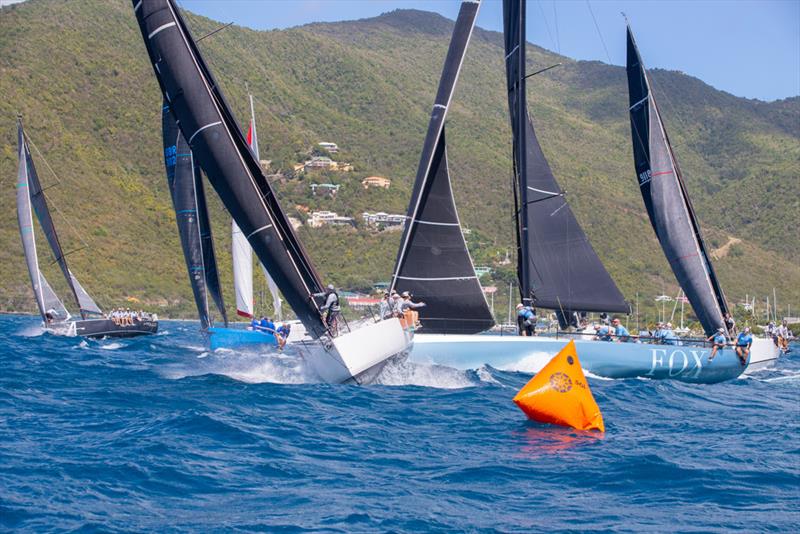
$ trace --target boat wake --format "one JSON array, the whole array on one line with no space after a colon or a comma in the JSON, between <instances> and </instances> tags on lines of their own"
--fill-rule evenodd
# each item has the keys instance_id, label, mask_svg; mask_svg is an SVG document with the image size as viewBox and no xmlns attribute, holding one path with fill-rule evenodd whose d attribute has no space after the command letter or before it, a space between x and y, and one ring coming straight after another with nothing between
<instances>
[{"instance_id":1,"label":"boat wake","mask_svg":"<svg viewBox=\"0 0 800 534\"><path fill-rule=\"evenodd\" d=\"M321 381L301 357L290 353L260 353L219 349L213 352L201 352L197 354L197 347L191 347L194 357L190 361L168 365L158 373L167 378L176 380L207 375L215 375L224 376L240 382L252 384L266 383L287 384L317 383Z\"/></svg>"},{"instance_id":2,"label":"boat wake","mask_svg":"<svg viewBox=\"0 0 800 534\"><path fill-rule=\"evenodd\" d=\"M46 331L40 326L31 326L24 328L17 333L18 336L25 337L37 337L43 335Z\"/></svg>"},{"instance_id":3,"label":"boat wake","mask_svg":"<svg viewBox=\"0 0 800 534\"><path fill-rule=\"evenodd\" d=\"M474 386L483 379L472 379L469 371L462 371L444 366L404 361L400 362L389 362L374 383L378 385L395 386L418 386L445 389L460 389Z\"/></svg>"}]
</instances>

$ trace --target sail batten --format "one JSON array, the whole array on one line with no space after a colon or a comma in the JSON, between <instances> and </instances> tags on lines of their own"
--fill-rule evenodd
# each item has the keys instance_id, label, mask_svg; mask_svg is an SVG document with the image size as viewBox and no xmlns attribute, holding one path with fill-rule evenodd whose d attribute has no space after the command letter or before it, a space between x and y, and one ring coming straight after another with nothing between
<instances>
[{"instance_id":1,"label":"sail batten","mask_svg":"<svg viewBox=\"0 0 800 534\"><path fill-rule=\"evenodd\" d=\"M525 0L504 0L504 28L508 98L513 139L512 143L518 261L518 275L522 299L530 304L563 312L588 311L629 313L630 307L600 260L579 224L566 199L566 194L558 184L539 143L527 108L526 89L526 77Z\"/></svg>"},{"instance_id":2,"label":"sail batten","mask_svg":"<svg viewBox=\"0 0 800 534\"><path fill-rule=\"evenodd\" d=\"M479 2L463 2L456 21L432 111L406 219L406 223L394 271L391 287L399 291L408 291L427 305L419 310L423 331L427 333L478 333L493 326L494 321L476 274L462 231L454 200L448 164L445 135L445 119L472 32L479 7Z\"/></svg>"},{"instance_id":3,"label":"sail batten","mask_svg":"<svg viewBox=\"0 0 800 534\"><path fill-rule=\"evenodd\" d=\"M162 92L169 96L170 110L185 137L189 135L192 152L233 219L245 235L250 235L249 243L261 262L267 267L281 291L311 336L316 338L328 333L313 294L322 292L322 282L278 202L273 191L245 139L218 85L214 79L173 0L150 0L143 3L135 13L141 33ZM176 23L148 39L148 34L171 21ZM271 224L268 229L251 235L253 231Z\"/></svg>"},{"instance_id":4,"label":"sail batten","mask_svg":"<svg viewBox=\"0 0 800 534\"><path fill-rule=\"evenodd\" d=\"M631 131L635 170L639 186L651 224L673 272L707 334L724 326L724 314L728 312L727 302L708 255L698 222L686 188L680 168L674 154L643 63L630 26L627 27L627 73L629 93Z\"/></svg>"}]
</instances>

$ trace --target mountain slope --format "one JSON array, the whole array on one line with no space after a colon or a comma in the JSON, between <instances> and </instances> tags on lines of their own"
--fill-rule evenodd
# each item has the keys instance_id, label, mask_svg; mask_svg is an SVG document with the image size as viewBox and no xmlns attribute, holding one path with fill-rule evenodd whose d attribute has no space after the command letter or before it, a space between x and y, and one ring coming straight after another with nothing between
<instances>
[{"instance_id":1,"label":"mountain slope","mask_svg":"<svg viewBox=\"0 0 800 534\"><path fill-rule=\"evenodd\" d=\"M16 170L14 118L18 111L24 115L28 132L62 181L46 193L76 231L56 216L75 273L105 307L119 305L130 294L167 313L191 313L192 305L160 157L160 95L128 2L31 0L0 10L0 140L0 213L5 213L0 224L0 309L33 309L16 226L12 185ZM247 117L245 82L255 96L262 156L286 174L319 141L334 141L343 148L337 159L355 163L355 173L310 175L276 184L287 211L296 217L295 204L330 210L356 217L366 210L404 213L452 24L436 14L403 10L360 21L308 25L290 30L261 32L233 26L201 42L202 50L240 120ZM800 194L800 98L767 103L733 97L681 73L653 71L656 92L710 247L717 248L733 237L743 240L715 264L731 301L749 294L767 295L776 286L784 302L800 301L800 248L795 230ZM647 220L632 171L624 69L595 62L576 62L531 45L528 70L562 61L564 66L531 79L529 101L538 137L569 200L600 256L628 298L678 291ZM500 34L478 29L471 44L449 116L448 138L451 172L462 222L473 231L468 240L477 264L489 264L513 248L510 143ZM301 233L325 278L346 287L362 287L389 277L399 240L398 232L302 228ZM228 226L224 211L212 193L211 203L226 298L232 303ZM311 197L309 183L328 181L343 185L335 200ZM362 190L359 179L373 173L393 178L390 191ZM188 14L187 19L196 37L218 28L220 23ZM57 182L37 158L42 179L50 186ZM499 268L497 283L514 279L509 268Z\"/></svg>"}]
</instances>

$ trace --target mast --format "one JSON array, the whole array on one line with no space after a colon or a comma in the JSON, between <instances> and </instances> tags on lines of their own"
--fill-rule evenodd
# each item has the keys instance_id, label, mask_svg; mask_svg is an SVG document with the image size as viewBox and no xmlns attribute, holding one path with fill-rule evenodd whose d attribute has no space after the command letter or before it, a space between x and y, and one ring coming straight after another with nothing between
<instances>
[{"instance_id":1,"label":"mast","mask_svg":"<svg viewBox=\"0 0 800 534\"><path fill-rule=\"evenodd\" d=\"M424 143L391 284L391 289L410 292L427 304L419 312L424 331L431 333L457 333L468 334L482 332L494 325L494 319L479 282L463 234L454 200L448 166L445 136L445 120L480 5L478 1L468 0L462 2L451 39Z\"/></svg>"},{"instance_id":2,"label":"mast","mask_svg":"<svg viewBox=\"0 0 800 534\"><path fill-rule=\"evenodd\" d=\"M627 73L629 92L629 108L635 169L638 184L653 228L676 278L695 312L707 335L724 326L724 314L728 312L728 305L709 257L680 169L676 160L654 96L651 90L651 85L629 24L627 30Z\"/></svg>"},{"instance_id":3,"label":"mast","mask_svg":"<svg viewBox=\"0 0 800 534\"><path fill-rule=\"evenodd\" d=\"M557 182L538 142L528 111L526 99L526 77L525 0L503 0L507 84L510 116L513 139L513 164L518 254L518 276L521 296L524 302L541 307L557 310L562 318L576 311L616 312L629 313L631 309L589 242L565 199L565 193Z\"/></svg>"},{"instance_id":4,"label":"mast","mask_svg":"<svg viewBox=\"0 0 800 534\"><path fill-rule=\"evenodd\" d=\"M282 320L282 303L277 285L270 275L264 264L260 264L263 273L266 279L268 287L272 297L275 319ZM252 94L249 94L249 98L251 117L250 127L248 132L247 141L255 156L260 165L260 156L258 143L256 123L254 109L254 103Z\"/></svg>"},{"instance_id":5,"label":"mast","mask_svg":"<svg viewBox=\"0 0 800 534\"><path fill-rule=\"evenodd\" d=\"M192 150L193 156L202 168L228 211L246 237L262 264L267 265L277 285L312 337L317 338L327 333L314 293L322 293L322 281L290 224L265 176L245 140L219 87L205 62L173 0L133 0L132 5L160 87L181 130Z\"/></svg>"}]
</instances>

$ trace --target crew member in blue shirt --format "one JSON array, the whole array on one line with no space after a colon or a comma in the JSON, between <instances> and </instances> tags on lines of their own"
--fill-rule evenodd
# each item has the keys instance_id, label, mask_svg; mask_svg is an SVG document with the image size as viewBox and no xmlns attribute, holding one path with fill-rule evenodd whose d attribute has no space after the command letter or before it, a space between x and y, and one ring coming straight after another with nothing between
<instances>
[{"instance_id":1,"label":"crew member in blue shirt","mask_svg":"<svg viewBox=\"0 0 800 534\"><path fill-rule=\"evenodd\" d=\"M594 328L596 332L595 339L603 341L612 341L610 331L610 327L605 325L595 325Z\"/></svg>"},{"instance_id":2,"label":"crew member in blue shirt","mask_svg":"<svg viewBox=\"0 0 800 534\"><path fill-rule=\"evenodd\" d=\"M250 326L251 330L255 331L259 330L260 324L259 320L254 316L251 321Z\"/></svg>"},{"instance_id":3,"label":"crew member in blue shirt","mask_svg":"<svg viewBox=\"0 0 800 534\"><path fill-rule=\"evenodd\" d=\"M662 329L661 334L662 343L668 345L678 345L678 339L673 330L673 327L671 323L667 323L665 327Z\"/></svg>"},{"instance_id":4,"label":"crew member in blue shirt","mask_svg":"<svg viewBox=\"0 0 800 534\"><path fill-rule=\"evenodd\" d=\"M753 340L749 327L745 327L743 331L738 335L736 342L736 352L742 365L746 365L750 352L750 350Z\"/></svg>"},{"instance_id":5,"label":"crew member in blue shirt","mask_svg":"<svg viewBox=\"0 0 800 534\"><path fill-rule=\"evenodd\" d=\"M525 306L522 304L518 304L516 308L517 310L517 316L519 335L529 337L535 335L535 330L536 316L530 307Z\"/></svg>"},{"instance_id":6,"label":"crew member in blue shirt","mask_svg":"<svg viewBox=\"0 0 800 534\"><path fill-rule=\"evenodd\" d=\"M617 342L627 342L630 340L630 336L629 332L621 323L620 319L615 317L612 321L612 325L614 329L614 333Z\"/></svg>"},{"instance_id":7,"label":"crew member in blue shirt","mask_svg":"<svg viewBox=\"0 0 800 534\"><path fill-rule=\"evenodd\" d=\"M713 360L719 350L723 349L725 347L727 340L725 334L725 328L720 327L719 329L706 340L712 342L712 350L708 360L710 362Z\"/></svg>"}]
</instances>

